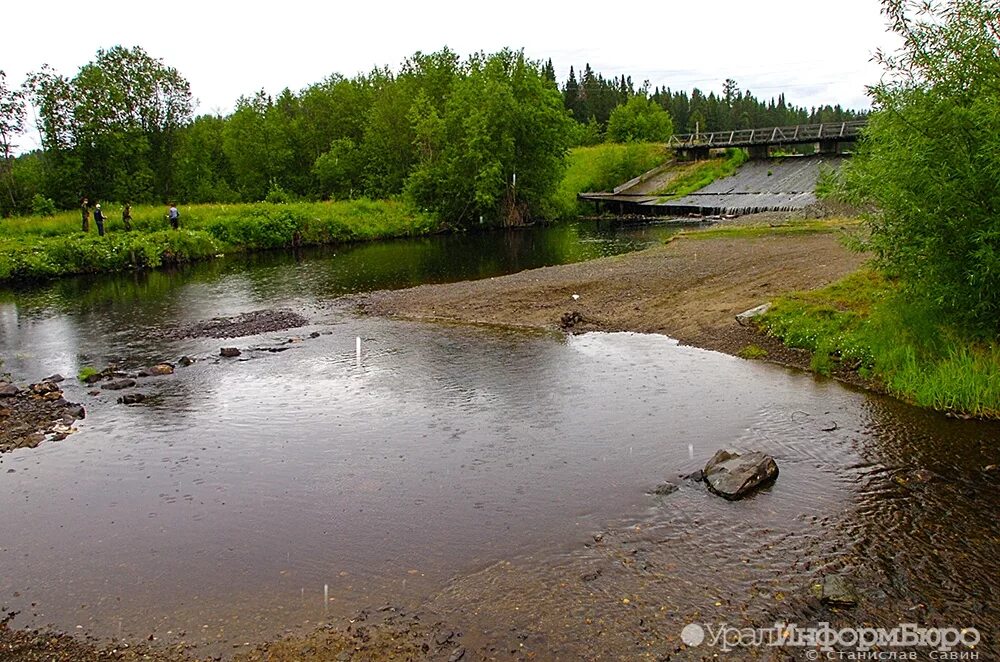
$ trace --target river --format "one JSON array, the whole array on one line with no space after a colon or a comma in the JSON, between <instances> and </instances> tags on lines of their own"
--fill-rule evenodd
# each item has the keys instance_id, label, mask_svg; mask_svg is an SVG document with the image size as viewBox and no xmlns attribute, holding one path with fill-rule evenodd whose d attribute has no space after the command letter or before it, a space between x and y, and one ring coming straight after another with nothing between
<instances>
[{"instance_id":1,"label":"river","mask_svg":"<svg viewBox=\"0 0 1000 662\"><path fill-rule=\"evenodd\" d=\"M335 297L373 289L481 277L643 248L670 235L672 227L578 225L226 258L176 271L65 280L0 294L0 357L21 381L118 361L131 369L188 354L198 362L142 384L149 401L133 407L67 379L67 398L87 404L88 416L67 440L0 455L0 606L22 612L12 623L109 638L193 643L198 653L218 653L385 604L423 609L457 624L483 645L512 637L544 658L675 654L686 622L770 625L777 621L976 626L984 659L997 652L1000 476L983 468L997 462L1000 427L991 423L952 420L810 375L684 346L662 336L593 333L577 336L420 324L357 316ZM728 503L679 476L693 472L722 446L774 454L782 472L773 486L745 501ZM310 326L256 337L173 339L168 330L201 320L267 308L291 308L310 318ZM862 598L854 610L834 611L818 605L809 588L829 573L851 577ZM666 479L681 489L663 498L647 492ZM220 346L240 347L240 359L219 360Z\"/></svg>"}]
</instances>

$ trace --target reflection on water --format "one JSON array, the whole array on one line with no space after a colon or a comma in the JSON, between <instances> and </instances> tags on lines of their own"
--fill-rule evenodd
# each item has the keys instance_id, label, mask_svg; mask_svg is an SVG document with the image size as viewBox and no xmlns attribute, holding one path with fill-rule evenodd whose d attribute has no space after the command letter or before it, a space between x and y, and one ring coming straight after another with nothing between
<instances>
[{"instance_id":1,"label":"reflection on water","mask_svg":"<svg viewBox=\"0 0 1000 662\"><path fill-rule=\"evenodd\" d=\"M185 272L59 283L17 294L2 310L0 349L9 366L26 378L122 358L132 366L188 354L203 359L175 375L145 381L149 403L129 408L70 383L67 396L87 403L89 416L68 440L0 456L0 604L22 611L15 625L47 625L104 637L125 636L200 643L211 652L384 602L427 605L483 639L513 637L543 658L676 654L679 630L687 621L771 624L777 619L876 623L917 622L981 627L987 656L1000 623L996 597L998 479L982 467L997 463L997 425L953 421L800 374L683 346L660 336L598 333L569 338L359 319L322 305L328 295L431 278L402 258L373 259L383 249L371 245L345 255L273 256L200 265ZM212 316L287 305L306 311L314 323L304 329L224 342L246 349L303 337L282 354L246 350L241 361L217 361L220 340L166 338L163 329ZM749 500L732 504L680 479L722 446L769 451L782 467L777 483ZM808 585L832 571L852 575L864 596L856 611L838 614L817 606ZM430 243L425 265L461 262L462 252ZM645 492L665 479L680 483L679 492L657 500ZM375 261L372 280L351 281L346 275ZM928 483L909 480L918 468L935 474ZM363 338L360 365L355 356L355 338ZM439 278L462 277L459 266Z\"/></svg>"}]
</instances>

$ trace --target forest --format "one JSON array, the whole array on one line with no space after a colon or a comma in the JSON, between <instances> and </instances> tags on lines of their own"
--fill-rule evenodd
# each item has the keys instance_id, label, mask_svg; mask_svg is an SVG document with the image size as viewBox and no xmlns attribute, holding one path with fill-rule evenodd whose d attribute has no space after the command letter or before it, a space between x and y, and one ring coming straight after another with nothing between
<instances>
[{"instance_id":1,"label":"forest","mask_svg":"<svg viewBox=\"0 0 1000 662\"><path fill-rule=\"evenodd\" d=\"M43 65L17 88L0 71L0 215L44 215L78 206L81 199L139 203L274 202L404 197L422 210L437 213L457 226L481 222L509 224L523 218L551 216L551 197L562 175L569 147L607 142L663 142L671 133L853 119L860 113L833 105L809 109L788 104L783 96L763 101L728 78L720 94L637 86L626 76L607 78L586 65L559 84L552 61L531 61L520 52L477 53L463 59L450 49L412 55L395 71L386 66L349 78L336 74L296 92L287 88L275 97L261 91L240 97L230 115L196 114L190 85L181 73L137 47L101 50L72 77ZM35 119L43 148L17 155L17 141L28 128L27 117Z\"/></svg>"}]
</instances>

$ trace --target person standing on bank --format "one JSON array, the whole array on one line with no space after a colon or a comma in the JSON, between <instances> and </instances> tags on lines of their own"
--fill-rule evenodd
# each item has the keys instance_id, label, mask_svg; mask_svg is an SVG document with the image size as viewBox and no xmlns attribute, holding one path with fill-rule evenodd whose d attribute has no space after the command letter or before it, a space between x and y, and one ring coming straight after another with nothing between
<instances>
[{"instance_id":1,"label":"person standing on bank","mask_svg":"<svg viewBox=\"0 0 1000 662\"><path fill-rule=\"evenodd\" d=\"M179 212L175 204L171 203L168 214L168 218L172 229L176 230L179 229Z\"/></svg>"},{"instance_id":2,"label":"person standing on bank","mask_svg":"<svg viewBox=\"0 0 1000 662\"><path fill-rule=\"evenodd\" d=\"M125 201L122 211L122 221L126 232L130 232L132 229L131 222L132 218L131 213L131 205L129 201Z\"/></svg>"},{"instance_id":3,"label":"person standing on bank","mask_svg":"<svg viewBox=\"0 0 1000 662\"><path fill-rule=\"evenodd\" d=\"M95 206L94 214L94 218L98 231L99 236L103 237L105 233L104 230L104 221L106 218L101 210L101 206L98 202Z\"/></svg>"},{"instance_id":4,"label":"person standing on bank","mask_svg":"<svg viewBox=\"0 0 1000 662\"><path fill-rule=\"evenodd\" d=\"M85 197L84 197L81 204L82 226L82 230L85 234L89 232L89 217L90 219L89 200Z\"/></svg>"}]
</instances>

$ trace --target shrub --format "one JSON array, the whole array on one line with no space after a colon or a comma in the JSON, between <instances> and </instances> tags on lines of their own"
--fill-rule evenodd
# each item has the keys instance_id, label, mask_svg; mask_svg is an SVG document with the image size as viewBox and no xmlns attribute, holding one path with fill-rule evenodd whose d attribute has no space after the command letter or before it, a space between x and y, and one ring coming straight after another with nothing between
<instances>
[{"instance_id":1,"label":"shrub","mask_svg":"<svg viewBox=\"0 0 1000 662\"><path fill-rule=\"evenodd\" d=\"M50 198L46 197L39 193L35 193L31 202L31 212L33 216L50 217L56 215L56 206L54 201Z\"/></svg>"}]
</instances>

